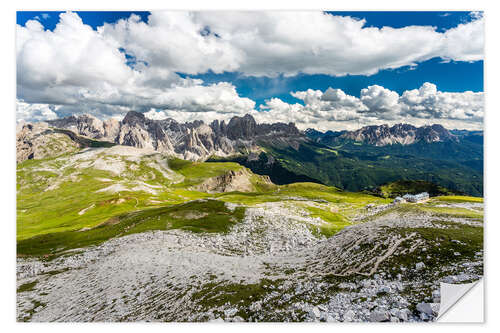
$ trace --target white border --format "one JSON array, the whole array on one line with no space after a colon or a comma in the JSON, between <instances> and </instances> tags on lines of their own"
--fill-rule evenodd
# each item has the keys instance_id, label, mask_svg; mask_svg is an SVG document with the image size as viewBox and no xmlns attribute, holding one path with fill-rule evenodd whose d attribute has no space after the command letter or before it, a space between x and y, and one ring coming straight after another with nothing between
<instances>
[{"instance_id":1,"label":"white border","mask_svg":"<svg viewBox=\"0 0 500 333\"><path fill-rule=\"evenodd\" d=\"M204 1L200 0L186 0L175 2L162 2L150 0L127 0L102 2L98 0L74 1L54 0L42 2L38 0L24 0L13 2L3 3L0 16L3 51L1 55L2 72L1 98L1 139L2 154L1 169L2 181L0 202L2 210L2 245L1 304L1 326L5 332L32 330L39 332L84 332L105 330L111 332L134 332L139 329L148 331L187 330L212 332L227 331L266 331L285 330L289 332L303 332L309 330L329 332L341 330L369 330L373 332L399 331L448 330L455 332L469 332L493 328L499 321L499 308L494 298L499 294L499 266L495 254L499 252L499 216L496 208L499 198L498 193L500 173L496 173L499 164L500 106L497 99L500 99L498 38L500 16L495 7L495 1L433 0L420 0L416 2L405 2L393 0L366 1L352 0L342 2L322 0L295 1L277 0L258 0L241 2L225 0ZM486 260L485 277L486 304L485 309L486 325L468 324L419 324L415 325L379 324L232 324L217 325L201 324L56 324L20 324L15 322L15 138L15 19L15 10L61 10L61 9L84 10L150 10L169 9L173 10L192 9L220 10L225 9L256 10L267 9L271 10L284 9L304 10L311 9L350 10L485 10L486 24L486 50L485 73L486 109L485 126L486 135L485 144L485 170L490 172L485 174L486 222L485 230L486 242L485 256Z\"/></svg>"}]
</instances>

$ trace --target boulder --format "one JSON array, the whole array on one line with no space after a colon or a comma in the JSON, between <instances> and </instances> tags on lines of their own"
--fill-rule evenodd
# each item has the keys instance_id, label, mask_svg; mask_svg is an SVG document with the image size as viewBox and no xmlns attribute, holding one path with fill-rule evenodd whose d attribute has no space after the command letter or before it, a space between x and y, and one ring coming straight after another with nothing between
<instances>
[{"instance_id":1,"label":"boulder","mask_svg":"<svg viewBox=\"0 0 500 333\"><path fill-rule=\"evenodd\" d=\"M371 312L370 317L370 321L373 322L385 322L390 321L390 315L388 311L382 310L375 310Z\"/></svg>"},{"instance_id":2,"label":"boulder","mask_svg":"<svg viewBox=\"0 0 500 333\"><path fill-rule=\"evenodd\" d=\"M439 303L440 301L440 290L434 290L432 293L433 302L435 303Z\"/></svg>"},{"instance_id":3,"label":"boulder","mask_svg":"<svg viewBox=\"0 0 500 333\"><path fill-rule=\"evenodd\" d=\"M317 306L315 306L311 311L310 313L312 318L316 319L320 318L321 314L321 312Z\"/></svg>"},{"instance_id":4,"label":"boulder","mask_svg":"<svg viewBox=\"0 0 500 333\"><path fill-rule=\"evenodd\" d=\"M391 292L391 288L388 286L383 286L385 285L381 286L380 286L377 292L378 294L389 293Z\"/></svg>"},{"instance_id":5,"label":"boulder","mask_svg":"<svg viewBox=\"0 0 500 333\"><path fill-rule=\"evenodd\" d=\"M422 302L417 304L416 309L420 312L425 314L429 316L437 316L439 311L439 304L437 303L426 303Z\"/></svg>"},{"instance_id":6,"label":"boulder","mask_svg":"<svg viewBox=\"0 0 500 333\"><path fill-rule=\"evenodd\" d=\"M356 316L355 312L352 310L348 310L343 316L345 322L350 322L354 321L354 320Z\"/></svg>"}]
</instances>

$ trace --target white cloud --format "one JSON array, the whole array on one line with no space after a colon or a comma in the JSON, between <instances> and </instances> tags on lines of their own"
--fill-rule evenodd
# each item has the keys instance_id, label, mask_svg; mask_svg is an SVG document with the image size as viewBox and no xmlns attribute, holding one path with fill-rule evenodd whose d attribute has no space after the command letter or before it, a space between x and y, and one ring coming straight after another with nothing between
<instances>
[{"instance_id":1,"label":"white cloud","mask_svg":"<svg viewBox=\"0 0 500 333\"><path fill-rule=\"evenodd\" d=\"M392 124L403 122L420 126L425 124L440 123L451 128L462 128L477 129L481 128L484 114L483 92L468 92L458 93L440 92L434 84L425 83L418 89L405 91L401 96L395 92L377 85L370 86L361 90L359 98L345 94L342 90L329 88L323 93L318 90L312 90L293 92L292 96L304 100L304 105L287 103L275 98L267 101L260 109L267 111L259 113L256 117L261 122L288 121L295 121L300 129L311 127L324 130L354 129L362 125L387 123Z\"/></svg>"},{"instance_id":2,"label":"white cloud","mask_svg":"<svg viewBox=\"0 0 500 333\"><path fill-rule=\"evenodd\" d=\"M440 92L435 85L427 82L422 85L419 89L405 91L401 97L401 103L404 109L404 114L419 118L433 118L444 119L467 120L481 122L484 115L484 95L482 92L476 93L468 91L461 93Z\"/></svg>"},{"instance_id":3,"label":"white cloud","mask_svg":"<svg viewBox=\"0 0 500 333\"><path fill-rule=\"evenodd\" d=\"M54 112L55 106L44 104L34 104L26 103L21 100L16 100L16 118L17 122L34 121L41 121L50 120L58 118L56 113Z\"/></svg>"},{"instance_id":4,"label":"white cloud","mask_svg":"<svg viewBox=\"0 0 500 333\"><path fill-rule=\"evenodd\" d=\"M202 80L184 79L169 68L136 64L132 68L128 66L126 56L118 50L119 45L83 23L77 14L68 12L60 15L60 21L53 31L44 30L42 25L37 21L28 21L24 27L17 26L17 74L18 98L28 102L61 105L56 114L63 116L73 113L88 113L103 117L114 117L131 110L146 111L152 108L178 110L189 112L208 112L240 114L253 110L255 102L247 98L239 97L234 86L226 82L204 85ZM179 54L177 58L185 58Z\"/></svg>"},{"instance_id":5,"label":"white cloud","mask_svg":"<svg viewBox=\"0 0 500 333\"><path fill-rule=\"evenodd\" d=\"M136 58L147 62L150 66L164 68L175 71L194 74L211 70L217 73L236 70L239 66L245 55L228 41L218 38L212 34L203 36L201 32L205 27L204 23L196 20L194 13L175 11L162 11L151 14L147 23L140 21L138 16L133 15L127 20L121 20L114 24L106 24L98 29L100 35L115 45L123 47Z\"/></svg>"},{"instance_id":6,"label":"white cloud","mask_svg":"<svg viewBox=\"0 0 500 333\"><path fill-rule=\"evenodd\" d=\"M79 16L75 13L61 13L59 22L53 32L44 30L40 22L31 20L27 22L25 26L17 26L17 41L16 46L17 58L17 80L19 85L34 89L49 89L54 86L90 86L100 82L116 85L126 80L132 75L132 71L125 63L125 56L112 45L96 33L90 26L83 24Z\"/></svg>"},{"instance_id":7,"label":"white cloud","mask_svg":"<svg viewBox=\"0 0 500 333\"><path fill-rule=\"evenodd\" d=\"M43 120L79 113L89 113L101 118L119 118L131 110L144 112L151 118L171 117L179 121L227 119L235 115L252 114L261 122L294 121L302 128L338 129L372 123L401 121L416 123L435 120L459 126L479 127L483 116L483 93L441 93L433 84L424 84L420 89L407 91L401 97L395 92L376 85L362 89L359 99L339 89L297 91L290 93L304 103L289 104L277 98L271 98L257 111L253 100L239 96L234 86L226 81L207 85L201 80L180 77L176 72L192 73L238 71L245 75L271 76L279 74L318 73L334 75L355 74L372 74L382 69L404 66L417 66L418 62L438 56L447 61L475 61L483 58L483 17L475 14L472 21L440 33L430 26L410 26L398 29L365 27L365 21L347 17L334 16L319 12L181 12L153 12L145 23L136 15L113 24L105 24L96 30L84 24L76 13L62 13L54 31L45 30L39 21L30 20L23 26L17 26L16 39L18 101L17 106L18 119L29 121Z\"/></svg>"},{"instance_id":8,"label":"white cloud","mask_svg":"<svg viewBox=\"0 0 500 333\"><path fill-rule=\"evenodd\" d=\"M149 111L144 113L145 117L149 119L156 120L162 120L168 118L165 112L160 110L160 111L154 109L150 109Z\"/></svg>"},{"instance_id":9,"label":"white cloud","mask_svg":"<svg viewBox=\"0 0 500 333\"><path fill-rule=\"evenodd\" d=\"M146 23L134 16L127 20L122 20L116 24L106 24L98 30L103 37L124 48L138 59L145 61L152 65L192 74L211 70L217 73L225 71L238 71L247 75L272 76L283 74L290 76L300 73L337 75L356 74L371 75L383 69L411 66L434 57L440 57L446 60L469 61L482 59L484 20L479 16L473 17L473 21L440 33L432 26L409 26L401 28L385 27L381 28L365 27L365 21L349 17L336 16L318 11L297 11L221 12L207 11L203 12L153 12Z\"/></svg>"},{"instance_id":10,"label":"white cloud","mask_svg":"<svg viewBox=\"0 0 500 333\"><path fill-rule=\"evenodd\" d=\"M366 107L366 112L377 116L382 119L394 119L398 116L400 107L399 104L399 95L395 92L378 85L373 85L368 87L361 90L361 101Z\"/></svg>"},{"instance_id":11,"label":"white cloud","mask_svg":"<svg viewBox=\"0 0 500 333\"><path fill-rule=\"evenodd\" d=\"M471 22L459 25L445 32L444 36L445 38L442 46L442 50L439 53L441 58L446 60L463 61L475 61L483 59L484 51L484 19L479 15L476 19Z\"/></svg>"}]
</instances>

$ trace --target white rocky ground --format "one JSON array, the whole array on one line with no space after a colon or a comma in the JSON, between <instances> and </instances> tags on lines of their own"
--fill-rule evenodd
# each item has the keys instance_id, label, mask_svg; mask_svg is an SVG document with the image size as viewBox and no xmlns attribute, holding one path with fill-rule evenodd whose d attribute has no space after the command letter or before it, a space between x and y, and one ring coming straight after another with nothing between
<instances>
[{"instance_id":1,"label":"white rocky ground","mask_svg":"<svg viewBox=\"0 0 500 333\"><path fill-rule=\"evenodd\" d=\"M446 228L428 214L409 213L405 215L395 212L371 217L370 221L350 226L328 239L312 234L310 226L321 222L284 203L268 203L247 209L244 221L235 225L228 234L199 234L177 230L148 232L112 239L98 246L77 250L72 253L47 262L34 259L18 258L17 270L18 286L37 281L33 289L18 293L17 304L18 320L43 321L326 321L425 321L434 319L439 308L439 281L458 282L478 279L482 273L482 252L478 252L473 259L458 260L440 268L439 272L429 271L419 262L410 265L384 266L390 259L406 254L421 256L429 245L414 232L404 234L393 231L403 228ZM455 218L447 221L458 224L471 222L470 220Z\"/></svg>"}]
</instances>

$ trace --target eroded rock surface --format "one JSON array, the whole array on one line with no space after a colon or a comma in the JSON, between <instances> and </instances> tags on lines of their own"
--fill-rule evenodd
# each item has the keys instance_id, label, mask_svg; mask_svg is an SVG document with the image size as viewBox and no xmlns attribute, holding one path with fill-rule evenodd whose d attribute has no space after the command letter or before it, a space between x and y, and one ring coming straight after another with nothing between
<instances>
[{"instance_id":1,"label":"eroded rock surface","mask_svg":"<svg viewBox=\"0 0 500 333\"><path fill-rule=\"evenodd\" d=\"M465 282L478 279L482 274L482 250L469 257L457 257L431 267L432 262L439 260L441 241L426 237L419 230L445 230L467 225L468 218L456 219L443 224L431 214L390 212L362 223L349 226L328 239L315 232L314 226L324 222L285 202L259 204L246 209L245 218L227 233L208 234L177 230L147 232L112 239L98 246L74 251L51 261L18 257L17 269L18 287L34 284L31 290L18 292L17 306L18 320L43 321L347 321L433 321L439 308L439 282L444 281ZM429 264L418 270L414 264L423 259Z\"/></svg>"}]
</instances>

